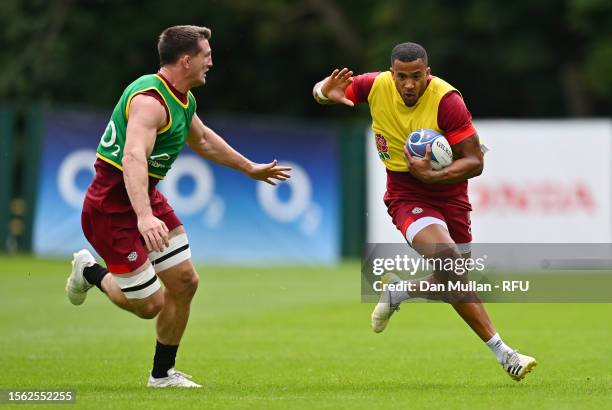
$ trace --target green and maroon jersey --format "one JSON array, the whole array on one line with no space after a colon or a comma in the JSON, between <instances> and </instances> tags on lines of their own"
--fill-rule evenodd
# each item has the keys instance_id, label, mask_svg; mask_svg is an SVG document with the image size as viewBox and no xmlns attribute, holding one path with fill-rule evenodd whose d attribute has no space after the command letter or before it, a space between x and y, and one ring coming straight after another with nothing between
<instances>
[{"instance_id":1,"label":"green and maroon jersey","mask_svg":"<svg viewBox=\"0 0 612 410\"><path fill-rule=\"evenodd\" d=\"M186 102L181 101L171 90L171 86L158 74L149 74L139 78L129 85L124 91L113 111L108 125L100 141L97 151L97 157L122 171L122 159L125 143L130 104L134 96L143 93L148 94L155 91L163 100L168 118L166 126L158 131L153 150L148 159L148 175L162 180L169 170L186 143L192 119L196 109L196 102L192 93L188 92Z\"/></svg>"}]
</instances>

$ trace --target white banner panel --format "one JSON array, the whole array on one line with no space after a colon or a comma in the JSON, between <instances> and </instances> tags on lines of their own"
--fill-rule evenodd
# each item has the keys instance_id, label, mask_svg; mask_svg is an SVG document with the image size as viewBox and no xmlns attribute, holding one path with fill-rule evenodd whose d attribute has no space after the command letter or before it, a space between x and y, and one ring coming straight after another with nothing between
<instances>
[{"instance_id":1,"label":"white banner panel","mask_svg":"<svg viewBox=\"0 0 612 410\"><path fill-rule=\"evenodd\" d=\"M612 242L611 196L612 172L612 123L606 120L514 121L476 121L476 127L481 139L490 149L486 156L484 174L470 181L470 198L473 206L472 229L475 242L490 243L551 243ZM372 139L368 137L368 242L402 242L403 238L392 224L382 200L386 181L384 168L378 159Z\"/></svg>"},{"instance_id":2,"label":"white banner panel","mask_svg":"<svg viewBox=\"0 0 612 410\"><path fill-rule=\"evenodd\" d=\"M562 242L612 242L611 203L611 184L612 132L610 120L566 120L561 121L478 121L476 126L482 141L490 148L485 160L485 172L479 177L470 182L470 196L474 211L472 217L474 242L532 242L545 243Z\"/></svg>"}]
</instances>

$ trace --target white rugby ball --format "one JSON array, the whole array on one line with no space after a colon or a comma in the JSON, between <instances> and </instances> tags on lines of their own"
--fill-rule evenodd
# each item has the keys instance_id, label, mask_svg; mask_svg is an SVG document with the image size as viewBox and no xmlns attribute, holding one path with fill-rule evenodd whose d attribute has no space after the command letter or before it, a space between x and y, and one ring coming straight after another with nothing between
<instances>
[{"instance_id":1,"label":"white rugby ball","mask_svg":"<svg viewBox=\"0 0 612 410\"><path fill-rule=\"evenodd\" d=\"M433 169L438 170L443 168L451 164L453 160L453 152L447 140L443 135L432 129L417 129L409 134L407 139L406 146L411 155L420 158L424 158L426 154L426 146L431 145L431 162Z\"/></svg>"}]
</instances>

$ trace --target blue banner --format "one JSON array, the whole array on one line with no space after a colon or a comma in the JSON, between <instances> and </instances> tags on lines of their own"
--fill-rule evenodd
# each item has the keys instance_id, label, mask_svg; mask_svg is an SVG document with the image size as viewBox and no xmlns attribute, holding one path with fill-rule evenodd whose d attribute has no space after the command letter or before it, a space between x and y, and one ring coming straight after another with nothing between
<instances>
[{"instance_id":1,"label":"blue banner","mask_svg":"<svg viewBox=\"0 0 612 410\"><path fill-rule=\"evenodd\" d=\"M333 130L296 123L284 123L277 125L272 121L218 120L205 122L221 135L237 150L255 162L269 162L274 159L293 167L292 179L275 187L251 179L237 171L210 163L197 156L187 147L179 156L168 176L158 185L187 229L194 261L209 263L256 264L279 263L302 264L335 263L340 254L338 156L337 134ZM67 257L73 252L84 247L93 250L82 234L80 219L82 203L85 191L93 177L96 147L108 121L108 115L63 111L46 113L44 121L44 131L34 235L34 250L38 255Z\"/></svg>"}]
</instances>

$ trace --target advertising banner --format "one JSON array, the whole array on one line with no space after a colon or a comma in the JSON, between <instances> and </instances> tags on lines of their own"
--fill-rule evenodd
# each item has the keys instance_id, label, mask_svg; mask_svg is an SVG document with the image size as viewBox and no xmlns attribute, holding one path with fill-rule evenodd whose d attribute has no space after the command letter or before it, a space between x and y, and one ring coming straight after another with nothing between
<instances>
[{"instance_id":1,"label":"advertising banner","mask_svg":"<svg viewBox=\"0 0 612 410\"><path fill-rule=\"evenodd\" d=\"M475 121L481 141L490 149L485 156L484 174L469 181L469 194L473 209L471 217L474 242L484 243L612 243L611 195L612 177L612 124L607 120L505 121ZM375 150L371 137L367 137L368 183L368 243L405 242L392 223L381 200L385 190L386 174Z\"/></svg>"},{"instance_id":2,"label":"advertising banner","mask_svg":"<svg viewBox=\"0 0 612 410\"><path fill-rule=\"evenodd\" d=\"M301 264L334 263L339 257L340 248L338 207L337 140L335 132L324 128L288 123L281 124L242 121L219 120L206 122L240 152L256 162L269 162L274 159L293 168L291 179L275 187L249 178L237 171L210 163L197 156L186 146L166 178L158 185L187 229L194 261L211 263L256 264L276 263ZM34 235L34 251L40 255L66 256L83 247L90 248L81 231L81 208L85 191L92 178L96 147L108 121L108 115L73 112L50 112L45 115L42 155Z\"/></svg>"}]
</instances>

